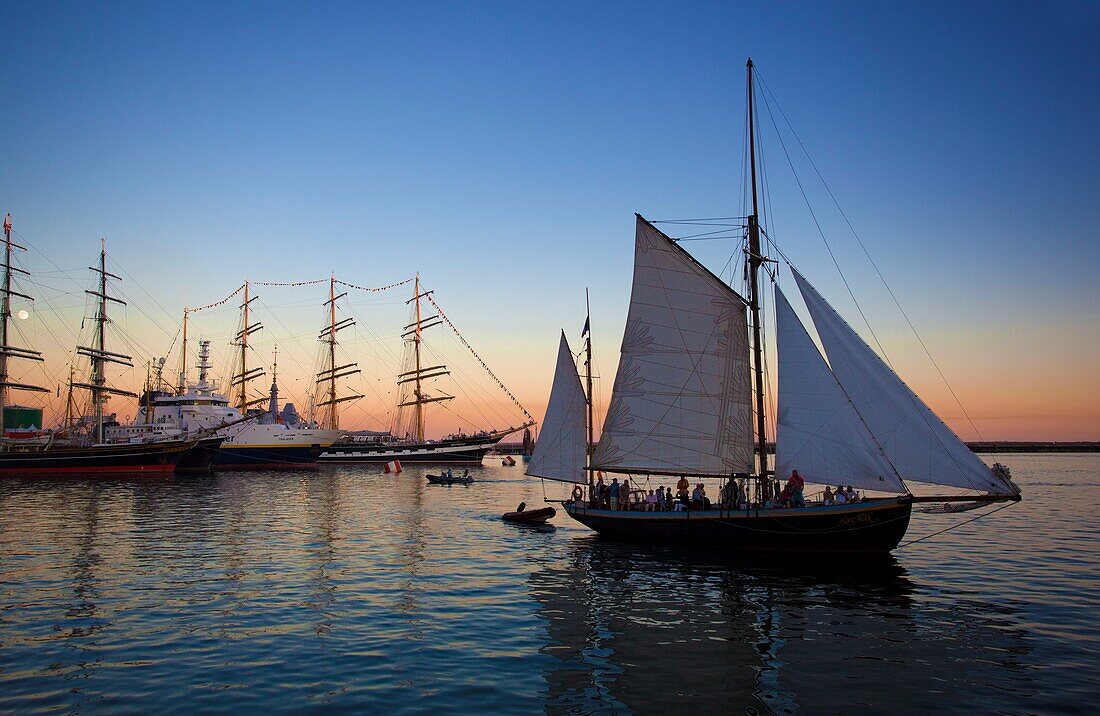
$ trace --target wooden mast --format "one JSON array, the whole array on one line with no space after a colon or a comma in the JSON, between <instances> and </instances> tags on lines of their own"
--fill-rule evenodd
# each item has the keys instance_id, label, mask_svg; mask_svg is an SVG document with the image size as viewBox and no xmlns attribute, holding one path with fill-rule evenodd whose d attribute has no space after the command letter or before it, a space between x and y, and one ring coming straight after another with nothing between
<instances>
[{"instance_id":1,"label":"wooden mast","mask_svg":"<svg viewBox=\"0 0 1100 716\"><path fill-rule=\"evenodd\" d=\"M189 310L185 306L183 316L181 354L180 370L177 387L177 395L182 395L186 392L187 360L188 322Z\"/></svg>"},{"instance_id":2,"label":"wooden mast","mask_svg":"<svg viewBox=\"0 0 1100 716\"><path fill-rule=\"evenodd\" d=\"M10 212L5 218L3 225L5 250L4 275L2 293L2 306L0 306L0 358L0 437L5 434L4 412L7 405L7 390L11 389L41 392L50 392L46 389L38 386L10 382L8 358L22 358L40 362L44 360L39 352L12 346L9 337L9 322L12 314L11 307L11 299L13 295L30 300L34 298L12 289L12 272L28 273L12 266L12 248L26 251L25 247L12 243L11 238L12 224Z\"/></svg>"},{"instance_id":3,"label":"wooden mast","mask_svg":"<svg viewBox=\"0 0 1100 716\"><path fill-rule=\"evenodd\" d=\"M335 430L338 426L338 406L336 400L336 381L335 377L336 367L335 359L336 351L336 312L335 281L333 272L330 276L330 287L329 306L330 312L329 349L331 377L329 383L329 400L330 404L329 427Z\"/></svg>"},{"instance_id":4,"label":"wooden mast","mask_svg":"<svg viewBox=\"0 0 1100 716\"><path fill-rule=\"evenodd\" d=\"M417 271L414 283L415 321L414 349L415 353L415 383L414 394L416 398L417 442L421 444L424 440L424 427L421 370L421 351L420 351L422 336L420 302L419 275Z\"/></svg>"},{"instance_id":5,"label":"wooden mast","mask_svg":"<svg viewBox=\"0 0 1100 716\"><path fill-rule=\"evenodd\" d=\"M319 403L316 407L329 407L326 427L334 430L339 428L338 403L361 398L360 393L339 397L337 393L337 379L361 372L355 362L338 366L336 360L337 333L343 329L355 325L354 318L348 318L338 321L336 315L336 301L344 297L348 293L335 294L335 275L330 274L330 297L324 304L327 308L328 324L318 337L328 344L328 367L317 374L316 386L328 383L328 397Z\"/></svg>"},{"instance_id":6,"label":"wooden mast","mask_svg":"<svg viewBox=\"0 0 1100 716\"><path fill-rule=\"evenodd\" d=\"M240 350L239 356L241 371L231 379L231 388L239 384L238 408L242 416L246 414L250 403L247 397L247 385L250 381L263 375L265 371L260 367L249 370L247 366L248 336L262 329L263 325L259 322L250 325L250 303L258 297L250 296L250 283L246 280L243 286L244 296L242 306L242 329L237 335L237 340Z\"/></svg>"},{"instance_id":7,"label":"wooden mast","mask_svg":"<svg viewBox=\"0 0 1100 716\"><path fill-rule=\"evenodd\" d=\"M398 404L398 408L414 405L416 412L416 441L420 443L424 442L425 428L424 404L451 400L455 396L443 395L431 397L424 397L422 380L439 377L450 374L445 365L423 366L421 351L422 333L424 328L437 326L443 321L438 314L424 319L421 312L420 299L431 294L431 291L421 292L418 272L414 282L414 297L405 302L414 304L414 322L407 325L403 334L403 339L412 341L414 353L414 370L399 374L398 385L410 382L414 383L413 392L413 399Z\"/></svg>"},{"instance_id":8,"label":"wooden mast","mask_svg":"<svg viewBox=\"0 0 1100 716\"><path fill-rule=\"evenodd\" d=\"M749 250L750 308L752 316L753 352L756 395L757 430L760 469L759 473L761 481L766 480L768 472L768 460L766 448L765 393L762 350L759 285L758 276L759 269L764 260L761 252L755 154L753 62L750 57L747 62L749 146L752 201L752 213L748 218L749 240Z\"/></svg>"},{"instance_id":9,"label":"wooden mast","mask_svg":"<svg viewBox=\"0 0 1100 716\"><path fill-rule=\"evenodd\" d=\"M594 440L593 395L592 364L592 347L590 317L590 305L588 288L586 286L586 324L587 334L585 366L586 370L587 435L585 452L586 458L586 468L590 467ZM594 484L594 474L592 470L587 470L589 486L589 500L596 499L593 494Z\"/></svg>"}]
</instances>

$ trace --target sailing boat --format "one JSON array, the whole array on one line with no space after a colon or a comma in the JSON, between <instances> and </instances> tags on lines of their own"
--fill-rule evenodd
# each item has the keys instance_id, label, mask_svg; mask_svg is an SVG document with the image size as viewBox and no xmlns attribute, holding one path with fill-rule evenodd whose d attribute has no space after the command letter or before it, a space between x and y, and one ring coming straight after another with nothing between
<instances>
[{"instance_id":1,"label":"sailing boat","mask_svg":"<svg viewBox=\"0 0 1100 716\"><path fill-rule=\"evenodd\" d=\"M633 286L616 379L602 434L585 465L585 410L591 431L591 387L586 396L563 333L546 418L527 475L577 484L565 508L569 516L609 537L649 541L693 541L745 549L887 552L898 546L908 527L914 503L964 503L969 506L1022 499L1004 466L987 467L860 338L796 269L791 271L827 354L823 357L776 283L779 411L777 415L776 470L768 470L765 423L763 347L761 337L759 272L762 264L753 126L752 60L748 61L750 162L753 212L748 218L747 271L751 296L746 300L646 219L637 215ZM595 471L635 477L721 478L753 489L746 499L727 499L714 509L647 511L605 509L592 481ZM796 471L808 484L848 485L877 494L852 503L777 507L778 477ZM965 490L966 494L913 495L906 481Z\"/></svg>"},{"instance_id":2,"label":"sailing boat","mask_svg":"<svg viewBox=\"0 0 1100 716\"><path fill-rule=\"evenodd\" d=\"M396 377L402 395L397 406L400 416L402 409L411 409L409 429L403 437L394 437L394 433L401 434L399 429L387 434L350 435L323 451L318 460L320 464L381 464L396 460L406 464L443 464L461 466L481 465L485 454L505 437L534 425L534 421L524 408L520 408L529 420L518 426L477 432L471 435L461 433L447 436L439 440L429 440L426 436L427 405L452 401L456 396L429 389L429 381L451 374L447 366L441 363L427 365L422 354L423 331L449 322L432 299L435 315L425 316L422 311L422 301L430 296L433 291L422 291L418 273L413 283L413 296L406 303L411 306L413 321L404 327L402 337L408 349L406 370ZM317 374L317 386L327 385L326 397L318 406L327 406L330 411L330 421L335 421L336 404L363 396L337 396L336 379L359 371L355 364L336 365L335 336L338 331L353 324L353 318L337 321L333 302L342 296L335 296L334 278L330 284L330 301L326 303L330 311L330 325L320 336L328 345L329 366Z\"/></svg>"},{"instance_id":3,"label":"sailing boat","mask_svg":"<svg viewBox=\"0 0 1100 716\"><path fill-rule=\"evenodd\" d=\"M112 444L105 440L104 404L111 395L137 398L136 394L107 385L106 368L108 363L133 367L130 356L108 350L106 340L107 311L109 302L126 303L108 293L108 279L122 280L106 270L105 243L101 243L99 266L90 269L98 275L98 289L85 292L98 299L94 320L94 346L77 346L77 353L88 358L91 366L90 382L70 382L70 387L90 391L92 414L79 424L87 430L86 434L59 440L52 434L41 441L3 441L0 445L0 474L122 473L172 473L178 465L202 464L205 456L222 441L206 435L187 438L154 439ZM12 290L12 272L23 272L11 265L12 249L26 250L11 241L10 214L4 224L5 253L3 303L0 319L3 343L0 347L0 414L2 414L8 390L50 392L40 387L11 381L8 375L8 360L12 358L42 361L41 355L36 351L11 345L9 329L12 295L33 301L28 295Z\"/></svg>"}]
</instances>

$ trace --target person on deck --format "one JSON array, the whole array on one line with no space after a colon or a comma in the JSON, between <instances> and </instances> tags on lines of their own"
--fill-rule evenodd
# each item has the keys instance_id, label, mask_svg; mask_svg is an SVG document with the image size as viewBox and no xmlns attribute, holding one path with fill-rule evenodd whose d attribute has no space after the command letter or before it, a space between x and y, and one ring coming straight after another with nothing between
<instances>
[{"instance_id":1,"label":"person on deck","mask_svg":"<svg viewBox=\"0 0 1100 716\"><path fill-rule=\"evenodd\" d=\"M834 500L837 505L846 504L848 500L842 486L838 485L836 488L834 495Z\"/></svg>"},{"instance_id":2,"label":"person on deck","mask_svg":"<svg viewBox=\"0 0 1100 716\"><path fill-rule=\"evenodd\" d=\"M613 510L619 510L619 500L621 488L617 478L613 478L612 482L609 488L609 497L610 503L609 508Z\"/></svg>"},{"instance_id":3,"label":"person on deck","mask_svg":"<svg viewBox=\"0 0 1100 716\"><path fill-rule=\"evenodd\" d=\"M858 492L854 490L852 486L848 485L846 489L846 497L849 503L854 503L859 501L860 497Z\"/></svg>"},{"instance_id":4,"label":"person on deck","mask_svg":"<svg viewBox=\"0 0 1100 716\"><path fill-rule=\"evenodd\" d=\"M804 491L805 481L799 474L797 470L794 470L787 483L787 488L789 491L789 505L792 507L805 507Z\"/></svg>"},{"instance_id":5,"label":"person on deck","mask_svg":"<svg viewBox=\"0 0 1100 716\"><path fill-rule=\"evenodd\" d=\"M623 511L629 511L631 507L630 502L631 490L629 482L629 478L625 478L620 489L620 504L619 509Z\"/></svg>"},{"instance_id":6,"label":"person on deck","mask_svg":"<svg viewBox=\"0 0 1100 716\"><path fill-rule=\"evenodd\" d=\"M674 508L674 500L673 491L671 487L665 489L665 504L664 509L667 511L672 511Z\"/></svg>"},{"instance_id":7,"label":"person on deck","mask_svg":"<svg viewBox=\"0 0 1100 716\"><path fill-rule=\"evenodd\" d=\"M656 511L657 499L656 492L652 489L650 489L645 502L645 510L649 512Z\"/></svg>"},{"instance_id":8,"label":"person on deck","mask_svg":"<svg viewBox=\"0 0 1100 716\"><path fill-rule=\"evenodd\" d=\"M655 501L654 510L659 511L663 511L665 508L665 501L664 486L659 486L656 492L656 497Z\"/></svg>"},{"instance_id":9,"label":"person on deck","mask_svg":"<svg viewBox=\"0 0 1100 716\"><path fill-rule=\"evenodd\" d=\"M823 494L822 501L823 505L830 506L834 504L834 498L833 493L830 486L826 486Z\"/></svg>"},{"instance_id":10,"label":"person on deck","mask_svg":"<svg viewBox=\"0 0 1100 716\"><path fill-rule=\"evenodd\" d=\"M685 476L682 475L676 486L677 490L677 497L686 500L688 496L688 492L690 488L689 482Z\"/></svg>"},{"instance_id":11,"label":"person on deck","mask_svg":"<svg viewBox=\"0 0 1100 716\"><path fill-rule=\"evenodd\" d=\"M603 481L602 475L600 475L592 491L592 506L598 508L602 506L603 493L606 487Z\"/></svg>"}]
</instances>

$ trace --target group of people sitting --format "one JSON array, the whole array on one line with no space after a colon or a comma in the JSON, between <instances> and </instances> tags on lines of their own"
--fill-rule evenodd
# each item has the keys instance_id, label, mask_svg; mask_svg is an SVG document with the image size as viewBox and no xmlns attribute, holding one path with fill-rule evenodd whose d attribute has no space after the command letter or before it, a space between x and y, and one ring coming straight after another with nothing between
<instances>
[{"instance_id":1,"label":"group of people sitting","mask_svg":"<svg viewBox=\"0 0 1100 716\"><path fill-rule=\"evenodd\" d=\"M632 489L628 477L620 484L618 478L613 478L610 484L605 484L601 475L594 487L590 507L598 509L649 511L709 510L713 506L703 482L696 483L693 489L687 478L682 476L674 487L659 486L656 490ZM731 479L720 492L720 502L723 508L737 509L747 502L745 486Z\"/></svg>"},{"instance_id":2,"label":"group of people sitting","mask_svg":"<svg viewBox=\"0 0 1100 716\"><path fill-rule=\"evenodd\" d=\"M849 504L859 502L861 498L860 494L850 484L845 488L838 485L834 493L829 486L825 488L822 501L824 505L830 505Z\"/></svg>"},{"instance_id":3,"label":"group of people sitting","mask_svg":"<svg viewBox=\"0 0 1100 716\"><path fill-rule=\"evenodd\" d=\"M676 484L675 489L661 485L655 489L632 489L629 477L620 482L614 477L610 484L605 484L601 474L593 488L589 508L623 511L663 511L710 510L712 505L703 482L696 483L693 490L687 477L682 476ZM771 494L753 503L763 509L807 507L804 478L795 469L780 492L778 482L769 481L774 487L768 490ZM735 510L750 507L745 481L730 478L719 492L719 504L721 508ZM849 485L845 488L839 485L834 490L828 486L824 490L821 504L827 506L859 502L862 496ZM574 492L574 501L582 500L580 486Z\"/></svg>"}]
</instances>

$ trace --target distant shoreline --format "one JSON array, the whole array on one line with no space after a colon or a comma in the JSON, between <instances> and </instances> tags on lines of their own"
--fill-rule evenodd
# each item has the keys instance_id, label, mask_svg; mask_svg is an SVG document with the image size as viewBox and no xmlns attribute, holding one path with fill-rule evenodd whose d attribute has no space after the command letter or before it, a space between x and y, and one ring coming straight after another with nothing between
<instances>
[{"instance_id":1,"label":"distant shoreline","mask_svg":"<svg viewBox=\"0 0 1100 716\"><path fill-rule=\"evenodd\" d=\"M1100 442L1030 442L1008 441L988 441L986 442L967 442L967 446L975 453L1056 453L1079 452L1087 453L1100 452Z\"/></svg>"},{"instance_id":2,"label":"distant shoreline","mask_svg":"<svg viewBox=\"0 0 1100 716\"><path fill-rule=\"evenodd\" d=\"M966 442L972 452L980 454L995 453L1095 453L1100 452L1100 441L1059 442L1055 441L986 441L982 442ZM522 445L518 442L503 442L498 445L498 454L522 454ZM774 443L767 443L767 451L773 455L775 451Z\"/></svg>"}]
</instances>

